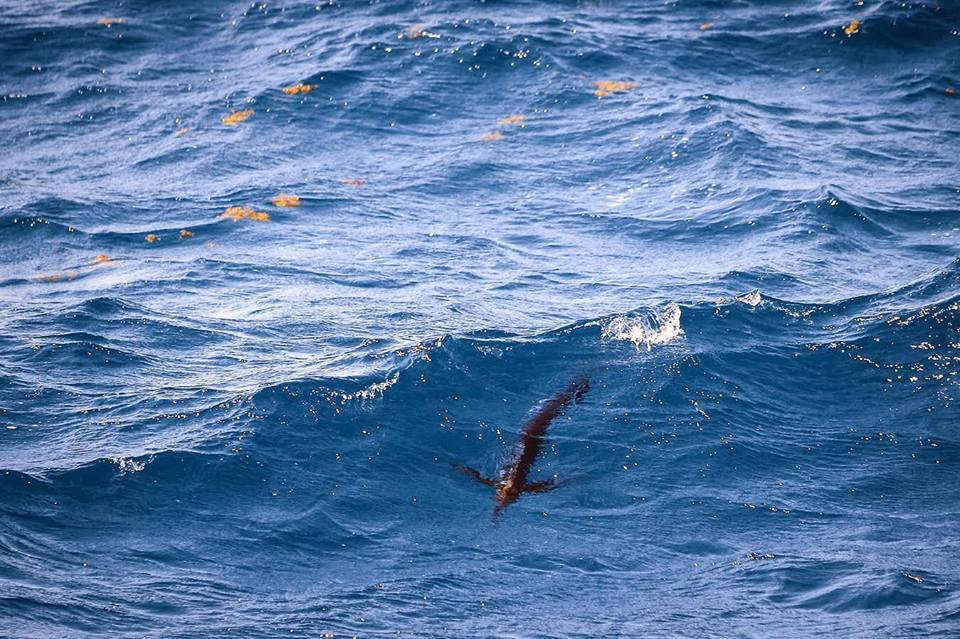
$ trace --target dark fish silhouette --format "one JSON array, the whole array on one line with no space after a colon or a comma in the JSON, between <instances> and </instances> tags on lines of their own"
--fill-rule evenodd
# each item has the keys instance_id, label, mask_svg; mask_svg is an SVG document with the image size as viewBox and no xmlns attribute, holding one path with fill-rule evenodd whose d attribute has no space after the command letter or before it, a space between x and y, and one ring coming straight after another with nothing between
<instances>
[{"instance_id":1,"label":"dark fish silhouette","mask_svg":"<svg viewBox=\"0 0 960 639\"><path fill-rule=\"evenodd\" d=\"M589 379L581 376L545 404L541 408L524 426L511 456L499 472L499 478L494 480L483 477L478 470L464 466L455 467L468 476L488 486L495 488L496 506L494 512L494 518L508 505L518 500L523 492L545 492L555 487L554 480L528 482L529 473L541 449L546 431L551 422L572 402L579 402L590 389Z\"/></svg>"}]
</instances>

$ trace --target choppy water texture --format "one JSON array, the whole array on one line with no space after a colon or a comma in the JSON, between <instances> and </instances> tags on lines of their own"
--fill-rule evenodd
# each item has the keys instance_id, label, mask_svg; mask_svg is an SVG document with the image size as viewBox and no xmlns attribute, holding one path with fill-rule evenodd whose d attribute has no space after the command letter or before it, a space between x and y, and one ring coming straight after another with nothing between
<instances>
[{"instance_id":1,"label":"choppy water texture","mask_svg":"<svg viewBox=\"0 0 960 639\"><path fill-rule=\"evenodd\" d=\"M953 2L756 2L342 2L5 2L0 9L0 631L8 637L626 636L755 637L960 636L960 330L958 111L960 105L960 5ZM525 495L493 522L493 491L453 471L456 462L494 475L532 412L581 373L591 376L592 391L552 425L531 479L559 478L553 492Z\"/></svg>"}]
</instances>

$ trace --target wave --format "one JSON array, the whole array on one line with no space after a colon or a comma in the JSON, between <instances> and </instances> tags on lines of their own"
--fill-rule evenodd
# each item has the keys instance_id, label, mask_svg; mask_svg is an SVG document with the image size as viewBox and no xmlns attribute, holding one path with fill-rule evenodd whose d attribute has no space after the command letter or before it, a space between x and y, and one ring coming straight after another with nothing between
<instances>
[{"instance_id":1,"label":"wave","mask_svg":"<svg viewBox=\"0 0 960 639\"><path fill-rule=\"evenodd\" d=\"M753 636L772 606L786 619L780 634L953 636L959 581L951 552L958 521L951 487L959 458L957 385L960 306L954 113L958 8L946 3L825 1L809 6L691 0L680 3L475 3L123 3L108 10L88 3L0 7L0 70L4 79L0 219L0 621L0 635L115 635L388 636L400 628L425 636L538 635ZM459 464L497 478L530 421L559 391L583 376L591 391L551 420L527 480L556 482L554 491L524 495L494 522L491 488L453 470ZM268 211L270 223L220 220L229 205ZM231 127L220 118L241 107L255 114ZM300 207L273 207L278 193L299 195ZM316 86L295 96L280 90L299 81ZM625 90L597 93L596 81Z\"/></svg>"},{"instance_id":2,"label":"wave","mask_svg":"<svg viewBox=\"0 0 960 639\"><path fill-rule=\"evenodd\" d=\"M670 343L683 335L683 331L680 323L681 311L679 305L671 304L658 311L651 316L630 317L622 316L615 317L606 322L603 328L603 336L608 339L631 341L637 347L643 346L650 350L653 346Z\"/></svg>"},{"instance_id":3,"label":"wave","mask_svg":"<svg viewBox=\"0 0 960 639\"><path fill-rule=\"evenodd\" d=\"M261 432L256 422L303 424L342 413L359 414L375 409L396 394L398 401L417 393L424 380L449 380L445 383L428 382L429 393L444 393L444 386L481 383L515 398L514 378L542 387L542 394L578 369L595 369L602 360L630 362L629 354L604 350L603 343L626 342L641 351L672 346L653 361L700 358L700 367L720 380L750 379L737 373L743 365L739 362L729 371L730 359L757 350L760 362L770 354L775 359L762 365L782 365L780 353L804 361L836 361L835 354L883 375L875 382L890 387L889 375L919 384L944 385L954 372L948 351L959 338L954 328L960 319L956 290L960 275L960 261L895 291L828 303L808 304L784 301L755 290L716 304L671 304L586 320L546 332L523 335L489 333L429 339L409 346L384 345L364 348L341 362L343 376L285 381L261 387L250 396L251 414L240 421L235 432ZM68 335L54 335L47 346L31 353L25 362L46 361L72 343L71 357L56 356L59 366L70 367L78 354L102 350L136 367L155 366L158 358L148 350L136 362L116 338L129 326L154 326L153 334L168 332L171 339L187 340L180 322L121 299L99 298L63 314L78 331L71 342ZM196 341L231 340L229 332L193 331ZM142 454L118 452L115 457L143 464ZM513 361L511 371L499 370L502 361ZM218 433L231 439L234 428ZM536 353L544 348L546 358L538 360ZM245 402L241 394L233 398L242 406ZM923 372L906 373L919 365ZM624 381L610 378L609 383L619 385Z\"/></svg>"}]
</instances>

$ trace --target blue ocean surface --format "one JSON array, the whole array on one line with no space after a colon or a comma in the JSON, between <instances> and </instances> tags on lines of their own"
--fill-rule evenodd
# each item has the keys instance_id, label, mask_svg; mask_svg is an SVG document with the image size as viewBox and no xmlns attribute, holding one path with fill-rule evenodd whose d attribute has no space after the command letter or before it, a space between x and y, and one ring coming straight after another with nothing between
<instances>
[{"instance_id":1,"label":"blue ocean surface","mask_svg":"<svg viewBox=\"0 0 960 639\"><path fill-rule=\"evenodd\" d=\"M5 0L0 12L0 637L960 637L960 4L951 0L781 2L776 0L263 2ZM457 470L462 464L497 482L510 470L524 426L572 381L587 378L591 389L549 423L528 481L556 483L547 492L527 492L495 516L495 490Z\"/></svg>"}]
</instances>

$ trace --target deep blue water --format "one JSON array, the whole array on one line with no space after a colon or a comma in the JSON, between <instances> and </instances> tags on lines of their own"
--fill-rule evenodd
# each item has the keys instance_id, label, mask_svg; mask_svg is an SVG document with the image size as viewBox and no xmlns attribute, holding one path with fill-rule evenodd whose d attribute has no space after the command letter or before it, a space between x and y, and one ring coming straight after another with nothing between
<instances>
[{"instance_id":1,"label":"deep blue water","mask_svg":"<svg viewBox=\"0 0 960 639\"><path fill-rule=\"evenodd\" d=\"M960 168L960 4L951 1L690 2L8 2L0 6L0 637L597 637L960 637ZM494 476L537 407L583 373L593 390L551 425L532 477L560 481L552 492L525 495L493 520L494 491L455 472L455 462ZM270 219L225 219L227 207L248 207ZM300 196L300 207L273 206L280 193ZM244 109L254 112L231 127L220 119ZM308 93L284 94L296 82L315 86Z\"/></svg>"}]
</instances>

